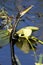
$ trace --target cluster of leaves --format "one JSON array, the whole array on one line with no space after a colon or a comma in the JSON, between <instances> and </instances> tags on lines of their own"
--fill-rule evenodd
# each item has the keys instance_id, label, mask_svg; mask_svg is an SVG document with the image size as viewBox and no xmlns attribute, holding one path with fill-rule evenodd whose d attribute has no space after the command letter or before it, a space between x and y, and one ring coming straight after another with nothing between
<instances>
[{"instance_id":1,"label":"cluster of leaves","mask_svg":"<svg viewBox=\"0 0 43 65\"><path fill-rule=\"evenodd\" d=\"M33 32L39 30L39 28L35 27L31 27L33 26L29 27L30 26L24 28L23 28L18 31L15 32L14 37L15 40L12 42L16 43L16 46L20 48L23 52L27 53L31 50L33 50L35 52L37 48L37 43L39 43L43 44L43 42L37 38L32 35ZM5 10L1 9L3 10L0 10L0 17L2 20L0 28L0 47L2 47L9 43L9 37L12 30L12 24L11 24L14 17L8 15L8 14ZM23 6L19 4L23 1L21 0L19 0L14 1L15 8L16 9L9 8L11 7L9 7L4 4L8 1L6 0L2 1L4 2L0 1L0 5L4 6L5 8L10 10L11 11L15 11L15 9L18 11L19 12L23 10L25 7L26 9L26 5L23 5ZM42 15L39 11L38 13L34 13L39 17L37 18L43 17L43 13ZM28 17L26 17L27 19L33 21ZM4 30L2 30L3 28L7 28ZM25 0L28 2L30 0ZM10 1L12 0L8 0ZM27 30L27 34L26 32ZM41 0L41 1L42 1L43 0ZM17 2L18 1L18 4Z\"/></svg>"},{"instance_id":2,"label":"cluster of leaves","mask_svg":"<svg viewBox=\"0 0 43 65\"><path fill-rule=\"evenodd\" d=\"M28 53L30 48L31 49L34 51L36 50L37 43L35 42L38 42L42 44L43 44L43 42L37 39L36 37L32 36L32 32L33 33L32 31L35 31L39 29L38 28L33 26L33 28L31 25L30 27L26 27L18 31L14 34L14 38L16 39L17 37L17 44L16 45L22 50L27 53ZM1 11L0 9L0 18L4 19L3 20L1 24L2 24L0 27L0 40L1 42L0 47L8 43L8 41L10 34L12 30L12 25L11 24L13 17L9 16L8 17L8 13L2 9ZM6 30L2 30L5 26ZM3 42L4 40L4 44ZM16 43L15 41L14 43ZM22 13L22 15L23 15L23 14ZM1 30L1 28L2 28L2 29ZM26 31L27 31L27 32L26 33ZM5 39L6 39L6 40L5 41ZM22 42L21 43L21 41L22 41ZM19 43L20 43L20 44L19 45Z\"/></svg>"}]
</instances>

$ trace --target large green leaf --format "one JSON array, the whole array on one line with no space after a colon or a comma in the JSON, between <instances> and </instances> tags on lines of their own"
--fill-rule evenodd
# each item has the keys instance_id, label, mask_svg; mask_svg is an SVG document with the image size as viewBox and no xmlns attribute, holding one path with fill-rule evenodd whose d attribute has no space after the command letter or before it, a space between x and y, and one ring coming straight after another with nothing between
<instances>
[{"instance_id":1,"label":"large green leaf","mask_svg":"<svg viewBox=\"0 0 43 65\"><path fill-rule=\"evenodd\" d=\"M9 43L9 32L6 30L0 30L0 47L2 47Z\"/></svg>"}]
</instances>

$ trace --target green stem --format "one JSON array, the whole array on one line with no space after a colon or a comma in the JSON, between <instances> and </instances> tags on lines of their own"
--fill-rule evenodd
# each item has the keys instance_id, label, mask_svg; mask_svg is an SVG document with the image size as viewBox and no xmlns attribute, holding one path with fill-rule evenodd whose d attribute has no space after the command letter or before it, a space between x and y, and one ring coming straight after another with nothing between
<instances>
[{"instance_id":1,"label":"green stem","mask_svg":"<svg viewBox=\"0 0 43 65\"><path fill-rule=\"evenodd\" d=\"M37 57L35 56L37 56L35 51L32 45L32 44L29 39L27 39L31 46L33 51L34 51L35 58L37 61Z\"/></svg>"},{"instance_id":2,"label":"green stem","mask_svg":"<svg viewBox=\"0 0 43 65\"><path fill-rule=\"evenodd\" d=\"M38 64L39 63L42 64L42 60L43 56L41 53L39 60Z\"/></svg>"}]
</instances>

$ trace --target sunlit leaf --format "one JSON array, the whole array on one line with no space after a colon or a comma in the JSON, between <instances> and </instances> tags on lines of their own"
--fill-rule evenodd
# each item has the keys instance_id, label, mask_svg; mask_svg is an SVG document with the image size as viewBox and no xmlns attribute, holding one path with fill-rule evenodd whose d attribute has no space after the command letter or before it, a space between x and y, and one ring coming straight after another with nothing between
<instances>
[{"instance_id":1,"label":"sunlit leaf","mask_svg":"<svg viewBox=\"0 0 43 65\"><path fill-rule=\"evenodd\" d=\"M27 53L32 49L33 51L32 47L33 47L35 51L36 49L36 45L37 45L35 40L33 40L30 38L32 34L32 31L35 31L39 29L39 28L31 26L23 28L16 32L19 36L19 38L16 44L17 46L18 47L23 51L26 53ZM28 41L29 40L31 41ZM31 44L32 44L32 45L31 46Z\"/></svg>"},{"instance_id":2,"label":"sunlit leaf","mask_svg":"<svg viewBox=\"0 0 43 65\"><path fill-rule=\"evenodd\" d=\"M37 42L41 44L43 44L43 41L42 41L37 38L33 36L30 38Z\"/></svg>"},{"instance_id":3,"label":"sunlit leaf","mask_svg":"<svg viewBox=\"0 0 43 65\"><path fill-rule=\"evenodd\" d=\"M20 12L21 17L22 16L27 13L27 12L31 10L31 8L35 5L32 5L26 9L22 12Z\"/></svg>"},{"instance_id":4,"label":"sunlit leaf","mask_svg":"<svg viewBox=\"0 0 43 65\"><path fill-rule=\"evenodd\" d=\"M39 63L35 63L35 65L43 65L43 64Z\"/></svg>"}]
</instances>

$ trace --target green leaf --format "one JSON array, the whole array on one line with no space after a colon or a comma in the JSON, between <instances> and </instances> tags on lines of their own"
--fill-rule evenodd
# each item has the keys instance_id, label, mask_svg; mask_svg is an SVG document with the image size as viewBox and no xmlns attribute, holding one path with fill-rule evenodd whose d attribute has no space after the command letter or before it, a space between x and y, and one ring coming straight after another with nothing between
<instances>
[{"instance_id":1,"label":"green leaf","mask_svg":"<svg viewBox=\"0 0 43 65\"><path fill-rule=\"evenodd\" d=\"M30 50L28 42L25 38L19 38L18 42L16 44L17 47L21 49L24 53L28 53Z\"/></svg>"},{"instance_id":2,"label":"green leaf","mask_svg":"<svg viewBox=\"0 0 43 65\"><path fill-rule=\"evenodd\" d=\"M2 47L9 43L9 35L7 34L9 34L7 30L0 30L0 47Z\"/></svg>"}]
</instances>

